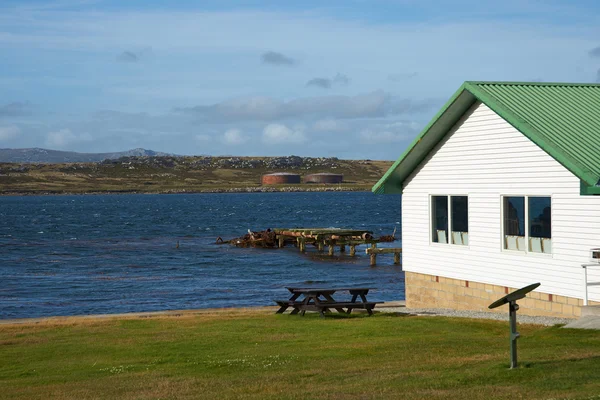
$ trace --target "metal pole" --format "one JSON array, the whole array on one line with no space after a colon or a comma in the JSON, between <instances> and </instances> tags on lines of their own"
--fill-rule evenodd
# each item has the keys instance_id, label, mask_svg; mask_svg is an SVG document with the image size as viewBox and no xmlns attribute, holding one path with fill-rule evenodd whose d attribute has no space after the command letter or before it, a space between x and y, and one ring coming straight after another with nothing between
<instances>
[{"instance_id":1,"label":"metal pole","mask_svg":"<svg viewBox=\"0 0 600 400\"><path fill-rule=\"evenodd\" d=\"M586 306L588 305L588 293L587 274L587 267L586 265L582 265L582 266L584 270L584 301L583 305Z\"/></svg>"},{"instance_id":2,"label":"metal pole","mask_svg":"<svg viewBox=\"0 0 600 400\"><path fill-rule=\"evenodd\" d=\"M516 313L519 308L518 304L514 301L510 301L509 304L510 333L510 341L511 361L510 368L512 369L517 367L517 340L520 336L517 330L517 322Z\"/></svg>"}]
</instances>

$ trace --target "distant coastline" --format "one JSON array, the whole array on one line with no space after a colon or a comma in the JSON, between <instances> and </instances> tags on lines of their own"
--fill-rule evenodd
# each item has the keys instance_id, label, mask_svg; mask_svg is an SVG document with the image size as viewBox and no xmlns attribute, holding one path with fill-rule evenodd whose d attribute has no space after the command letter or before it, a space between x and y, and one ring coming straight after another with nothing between
<instances>
[{"instance_id":1,"label":"distant coastline","mask_svg":"<svg viewBox=\"0 0 600 400\"><path fill-rule=\"evenodd\" d=\"M291 156L287 157L212 157L134 156L97 162L77 163L0 163L0 196L102 194L163 194L186 193L248 193L293 192L361 191L369 191L391 165L393 161L353 160L342 160L335 158L318 158ZM343 177L342 183L303 183L311 175L325 173ZM261 184L263 176L274 173L294 175L298 177L296 182L278 182L274 184Z\"/></svg>"},{"instance_id":2,"label":"distant coastline","mask_svg":"<svg viewBox=\"0 0 600 400\"><path fill-rule=\"evenodd\" d=\"M72 195L115 195L138 194L187 194L236 193L255 193L308 192L370 192L370 187L336 186L318 186L302 187L298 186L290 187L285 186L281 187L256 186L254 187L244 187L218 188L202 190L188 190L184 189L176 190L154 191L155 192L128 190L106 191L72 192L63 191L57 192L48 191L14 192L0 192L0 196L33 196Z\"/></svg>"}]
</instances>

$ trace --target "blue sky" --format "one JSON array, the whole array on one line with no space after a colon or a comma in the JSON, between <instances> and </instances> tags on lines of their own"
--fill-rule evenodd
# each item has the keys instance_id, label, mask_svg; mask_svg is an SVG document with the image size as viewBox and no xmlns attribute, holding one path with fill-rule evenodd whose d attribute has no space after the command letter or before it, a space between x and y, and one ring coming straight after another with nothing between
<instances>
[{"instance_id":1,"label":"blue sky","mask_svg":"<svg viewBox=\"0 0 600 400\"><path fill-rule=\"evenodd\" d=\"M600 3L593 1L378 0L286 1L127 1L97 0L24 1L2 0L0 9L0 148L38 147L86 152L120 151L138 147L179 154L336 156L342 158L395 159L464 80L595 82L600 79Z\"/></svg>"}]
</instances>

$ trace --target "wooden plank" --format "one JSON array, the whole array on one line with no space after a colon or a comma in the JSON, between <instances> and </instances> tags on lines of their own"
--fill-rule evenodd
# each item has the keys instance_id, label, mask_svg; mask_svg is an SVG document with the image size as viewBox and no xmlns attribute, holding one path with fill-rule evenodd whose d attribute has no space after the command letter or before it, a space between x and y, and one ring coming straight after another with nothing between
<instances>
[{"instance_id":1,"label":"wooden plank","mask_svg":"<svg viewBox=\"0 0 600 400\"><path fill-rule=\"evenodd\" d=\"M353 246L351 245L358 246L356 245L374 244L379 243L381 242L377 239L336 239L334 244L341 245L346 245ZM329 242L329 240L326 241Z\"/></svg>"},{"instance_id":2,"label":"wooden plank","mask_svg":"<svg viewBox=\"0 0 600 400\"><path fill-rule=\"evenodd\" d=\"M302 305L298 305L298 306L294 308L297 309L303 313L306 311L317 311L319 312L325 308L330 308L327 306L320 306L312 304L304 304Z\"/></svg>"},{"instance_id":3,"label":"wooden plank","mask_svg":"<svg viewBox=\"0 0 600 400\"><path fill-rule=\"evenodd\" d=\"M337 291L334 289L309 289L303 288L305 289L294 289L293 288L292 293L297 294L301 294L307 297L311 297L311 298L315 297L319 295L332 295Z\"/></svg>"},{"instance_id":4,"label":"wooden plank","mask_svg":"<svg viewBox=\"0 0 600 400\"><path fill-rule=\"evenodd\" d=\"M277 234L281 234L282 232L299 233L307 235L334 235L355 236L359 236L365 233L372 234L372 231L364 230L349 229L335 228L277 228L272 230Z\"/></svg>"},{"instance_id":5,"label":"wooden plank","mask_svg":"<svg viewBox=\"0 0 600 400\"><path fill-rule=\"evenodd\" d=\"M343 292L361 292L359 291L367 292L374 288L362 287L353 287L329 288L325 287L321 288L317 287L311 288L313 287L286 287L286 289L292 293L307 293L326 292L331 294L331 292L335 293L336 291Z\"/></svg>"},{"instance_id":6,"label":"wooden plank","mask_svg":"<svg viewBox=\"0 0 600 400\"><path fill-rule=\"evenodd\" d=\"M324 303L320 303L319 307L320 306L322 306L330 308L343 307L360 308L373 307L377 304L379 304L383 303L382 301L378 301L376 302L346 302Z\"/></svg>"},{"instance_id":7,"label":"wooden plank","mask_svg":"<svg viewBox=\"0 0 600 400\"><path fill-rule=\"evenodd\" d=\"M367 255L376 254L397 253L402 253L402 248L367 248L365 251Z\"/></svg>"}]
</instances>

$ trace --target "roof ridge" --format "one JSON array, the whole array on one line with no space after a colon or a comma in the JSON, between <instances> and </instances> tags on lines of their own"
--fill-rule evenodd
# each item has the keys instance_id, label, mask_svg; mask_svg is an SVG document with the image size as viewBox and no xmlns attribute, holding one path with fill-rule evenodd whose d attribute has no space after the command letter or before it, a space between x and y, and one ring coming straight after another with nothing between
<instances>
[{"instance_id":1,"label":"roof ridge","mask_svg":"<svg viewBox=\"0 0 600 400\"><path fill-rule=\"evenodd\" d=\"M475 85L496 85L519 86L555 86L578 87L600 87L600 83L574 82L542 82L520 81L465 81L465 83Z\"/></svg>"}]
</instances>

